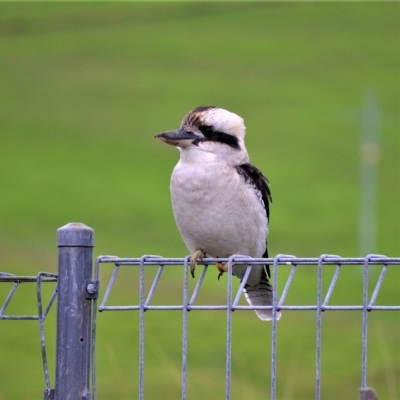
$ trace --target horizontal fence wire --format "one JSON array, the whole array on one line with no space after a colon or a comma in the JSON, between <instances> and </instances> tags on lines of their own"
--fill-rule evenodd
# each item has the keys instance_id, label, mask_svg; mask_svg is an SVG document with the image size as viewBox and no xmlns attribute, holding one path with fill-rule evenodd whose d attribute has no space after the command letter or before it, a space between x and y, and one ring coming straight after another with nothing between
<instances>
[{"instance_id":1,"label":"horizontal fence wire","mask_svg":"<svg viewBox=\"0 0 400 400\"><path fill-rule=\"evenodd\" d=\"M0 320L37 320L39 323L40 343L46 390L50 390L50 382L48 364L47 359L46 346L44 326L44 322L57 296L57 274L46 272L40 272L35 276L19 276L3 272L0 272L0 283L13 284L0 309ZM6 310L12 301L16 293L23 283L32 283L36 284L36 297L38 314L30 315L6 314ZM43 289L42 283L51 283L55 284L47 304L43 304L42 287Z\"/></svg>"},{"instance_id":2,"label":"horizontal fence wire","mask_svg":"<svg viewBox=\"0 0 400 400\"><path fill-rule=\"evenodd\" d=\"M48 303L43 312L42 295L42 283L57 282L57 274L45 272L40 272L35 276L19 276L3 272L0 272L0 283L13 283L13 284L9 292L0 309L0 320L36 320L45 319L56 297L57 291L57 287L55 287ZM30 315L24 315L12 314L14 315L5 314L8 307L22 283L36 283L37 296L38 314Z\"/></svg>"},{"instance_id":3,"label":"horizontal fence wire","mask_svg":"<svg viewBox=\"0 0 400 400\"><path fill-rule=\"evenodd\" d=\"M368 313L374 311L400 311L400 305L375 305L389 266L400 267L400 258L391 258L381 255L370 255L358 258L346 258L334 255L322 255L317 258L299 258L289 255L279 255L273 258L252 258L241 255L234 255L228 258L205 258L198 261L198 265L204 266L191 295L189 292L188 275L190 271L189 258L164 258L160 256L146 255L139 258L120 258L116 256L101 256L97 258L95 270L95 280L99 279L100 264L112 264L114 268L101 302L95 299L95 311L139 311L139 400L144 400L144 312L152 310L172 310L183 311L182 344L182 399L187 400L187 354L188 312L192 310L225 310L227 314L226 381L226 400L231 399L231 362L232 340L232 313L236 310L272 310L271 388L271 400L276 400L277 322L277 315L280 310L302 311L316 311L316 351L315 396L316 400L321 400L321 347L322 311L362 311L362 356L361 379L362 389L367 387L367 349ZM273 281L273 301L271 306L261 306L239 305L239 301L253 265L272 265ZM228 264L227 299L226 304L196 304L196 300L209 266L218 262ZM363 292L362 303L358 304L337 305L329 304L341 270L352 266L362 266L362 287ZM317 294L315 304L301 305L285 304L286 297L294 280L298 266L307 266L317 268ZM182 303L174 305L151 304L155 292L166 267L183 266L183 284ZM139 303L125 305L109 305L109 300L121 267L139 267ZM94 399L97 398L95 347L97 312L93 315L92 334L92 378ZM245 264L248 268L237 292L233 294L232 279L232 269L235 264ZM370 297L368 292L370 267L374 265L383 267ZM334 274L330 281L328 289L323 297L322 280L324 266L336 266ZM279 266L290 266L290 272L279 297L277 293ZM149 266L159 266L147 295L145 291L145 269Z\"/></svg>"}]
</instances>

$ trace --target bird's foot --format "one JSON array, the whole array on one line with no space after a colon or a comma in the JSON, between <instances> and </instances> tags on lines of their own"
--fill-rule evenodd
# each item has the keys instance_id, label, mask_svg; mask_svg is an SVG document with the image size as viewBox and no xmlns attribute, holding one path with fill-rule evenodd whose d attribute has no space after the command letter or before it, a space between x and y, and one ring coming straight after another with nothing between
<instances>
[{"instance_id":1,"label":"bird's foot","mask_svg":"<svg viewBox=\"0 0 400 400\"><path fill-rule=\"evenodd\" d=\"M220 272L218 276L218 280L219 280L221 276L222 276L224 272L228 272L228 263L223 264L219 262L218 263L217 261L216 266L219 271Z\"/></svg>"},{"instance_id":2,"label":"bird's foot","mask_svg":"<svg viewBox=\"0 0 400 400\"><path fill-rule=\"evenodd\" d=\"M198 249L191 255L190 260L190 264L191 274L194 279L195 275L194 273L197 265L197 261L202 258L206 256L206 254L202 249Z\"/></svg>"}]
</instances>

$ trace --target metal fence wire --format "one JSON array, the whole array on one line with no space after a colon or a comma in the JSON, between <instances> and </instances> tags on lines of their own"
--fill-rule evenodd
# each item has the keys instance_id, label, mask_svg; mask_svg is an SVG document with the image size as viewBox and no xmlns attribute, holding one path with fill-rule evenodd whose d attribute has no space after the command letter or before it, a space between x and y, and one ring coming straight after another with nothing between
<instances>
[{"instance_id":1,"label":"metal fence wire","mask_svg":"<svg viewBox=\"0 0 400 400\"><path fill-rule=\"evenodd\" d=\"M37 319L39 324L46 388L44 392L44 400L97 399L96 360L96 332L98 311L134 311L139 313L139 391L137 399L144 400L144 376L145 312L153 310L177 310L183 314L182 341L181 399L187 399L188 325L188 311L217 310L224 311L226 316L226 343L225 400L231 399L232 317L235 310L252 310L265 309L272 310L271 383L270 400L277 400L277 313L282 310L300 311L309 310L316 312L316 331L315 400L321 400L321 348L322 312L338 310L362 311L361 342L362 352L360 373L361 377L360 400L377 400L375 392L367 386L367 356L368 316L370 312L400 311L400 305L375 305L389 268L400 268L400 258L391 258L381 255L371 255L361 258L345 258L334 255L322 255L317 258L298 258L294 256L281 254L273 258L252 258L241 255L233 255L226 259L205 258L198 263L203 268L193 290L189 291L190 258L166 258L150 255L134 258L121 258L114 256L101 256L97 258L94 271L92 271L92 255L94 243L94 231L83 224L67 224L58 230L57 242L59 247L58 274L40 273L35 277L22 277L1 273L0 282L14 282L13 286L0 310L0 319ZM239 303L252 266L270 264L273 280L273 287L278 288L280 266L290 267L290 272L284 283L282 293L273 292L273 305L256 307ZM363 295L361 304L335 305L330 302L341 271L358 264L363 269L361 274ZM226 302L214 305L202 304L198 296L209 266L217 262L228 263ZM310 266L317 269L317 286L315 303L306 305L287 304L286 298L294 280L299 266ZM139 300L133 304L123 305L110 305L110 297L113 292L118 274L123 267L133 267L139 270ZM182 302L174 305L154 304L154 295L165 270L171 267L181 267L183 283ZM58 298L55 388L50 388L45 346L43 323L58 292ZM18 316L4 314L20 282L36 282L37 290L38 315ZM247 271L237 291L232 283L232 267L236 264L247 264ZM49 301L43 312L41 289L43 282L54 282L59 281ZM101 283L106 287L103 297L98 299L100 268L114 268L108 284ZM381 266L379 277L370 296L369 291L370 266ZM323 294L323 271L326 266L335 266L335 271L329 283L328 290ZM145 270L150 266L159 267L147 293L145 291Z\"/></svg>"},{"instance_id":2,"label":"metal fence wire","mask_svg":"<svg viewBox=\"0 0 400 400\"><path fill-rule=\"evenodd\" d=\"M182 345L182 399L187 399L187 364L188 312L192 310L226 310L227 330L226 359L226 399L231 399L231 365L232 343L232 313L236 310L252 310L265 309L273 311L272 328L271 382L271 400L275 400L277 395L276 391L277 333L277 312L283 310L299 311L304 310L315 310L317 315L316 336L316 349L315 396L317 400L321 399L321 347L322 313L329 310L348 311L362 310L363 319L362 326L362 353L361 384L362 388L367 388L367 349L368 313L375 310L384 311L400 311L400 305L375 305L376 301L389 266L400 266L400 258L390 258L380 255L370 255L364 258L344 258L333 255L322 255L318 258L299 258L288 255L279 255L273 258L250 258L246 256L234 255L227 259L206 258L198 263L204 267L194 289L193 293L189 294L188 283L188 277L190 270L189 257L183 258L166 258L151 255L138 258L120 258L113 256L101 256L97 259L95 272L98 279L101 264L110 263L115 266L103 298L98 307L98 311L122 311L135 310L140 313L139 366L139 400L144 399L144 343L145 339L144 328L144 313L149 310L181 310L183 314ZM239 301L252 266L268 264L272 266L273 282L274 288L278 287L279 266L291 265L291 271L285 283L283 291L279 298L274 289L273 306L259 306L239 305ZM363 266L363 303L358 305L333 305L329 303L340 273L344 268L357 265ZM197 304L196 300L209 266L217 262L228 263L227 296L226 305L207 305ZM318 277L316 303L311 305L291 305L285 304L285 300L294 278L298 265L316 266ZM138 304L126 305L107 305L119 272L122 266L135 266L139 268L139 276L140 298ZM164 270L171 266L182 266L183 278L183 300L181 305L159 305L151 304L155 292ZM232 268L234 264L248 264L247 270L238 290L234 292L232 286ZM369 269L370 265L382 265L379 278L375 286L371 298L368 294L369 278ZM327 292L323 297L322 290L322 281L323 267L333 264L336 268ZM147 295L144 291L145 268L149 266L158 266L158 270Z\"/></svg>"},{"instance_id":3,"label":"metal fence wire","mask_svg":"<svg viewBox=\"0 0 400 400\"><path fill-rule=\"evenodd\" d=\"M0 272L0 283L12 284L11 288L6 297L0 309L0 320L37 320L39 323L40 343L44 375L46 388L45 391L50 391L50 384L49 371L47 359L45 339L44 322L57 296L57 274L46 272L40 272L35 276L17 276L13 274L2 272ZM17 291L23 283L36 283L37 305L38 313L34 315L29 315L7 314L6 312L9 305ZM54 287L50 298L46 306L44 307L42 292L42 283L53 283Z\"/></svg>"}]
</instances>

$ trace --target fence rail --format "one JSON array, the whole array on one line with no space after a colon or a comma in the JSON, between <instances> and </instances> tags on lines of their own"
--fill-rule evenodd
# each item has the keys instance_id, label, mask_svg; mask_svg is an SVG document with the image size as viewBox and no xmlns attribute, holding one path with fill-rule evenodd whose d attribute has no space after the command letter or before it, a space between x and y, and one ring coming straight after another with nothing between
<instances>
[{"instance_id":1,"label":"fence rail","mask_svg":"<svg viewBox=\"0 0 400 400\"><path fill-rule=\"evenodd\" d=\"M58 274L40 272L37 276L18 276L0 272L0 283L9 282L13 285L0 310L0 319L39 320L39 325L42 355L46 385L44 400L97 399L96 362L96 334L98 311L137 311L139 315L139 399L144 400L144 374L145 312L152 310L177 310L183 313L182 340L182 375L181 396L183 400L187 399L187 368L188 312L192 310L225 310L227 328L225 381L226 399L231 399L232 314L236 310L250 310L267 309L272 310L271 376L271 400L276 400L277 367L277 313L282 310L301 311L307 310L316 312L316 341L315 398L321 400L321 347L322 313L328 311L362 311L361 344L362 348L360 400L377 399L375 392L367 386L367 359L368 313L379 311L400 312L400 304L375 305L389 268L400 268L400 258L391 258L381 255L369 255L363 258L345 258L335 255L322 255L317 258L299 258L289 255L278 255L273 258L251 258L241 255L234 255L226 259L205 258L198 262L203 268L192 292L190 294L188 277L190 272L189 258L164 258L160 256L149 255L138 258L121 258L114 256L99 256L92 271L92 257L94 242L94 231L83 224L68 224L57 231L57 244L59 248ZM272 306L252 306L239 304L243 289L253 265L271 265L274 288L278 288L279 271L282 266L290 267L290 271L280 295L274 290ZM226 301L222 304L199 304L198 295L209 267L217 262L228 263ZM358 304L335 305L330 302L341 271L354 266L362 266L362 302ZM299 266L306 266L317 269L317 290L315 303L306 305L286 304L285 302ZM139 301L128 305L108 305L118 275L122 267L135 267L139 269ZM182 303L177 305L153 304L154 295L165 270L171 267L180 267L183 275ZM51 389L48 370L43 323L58 294L56 367L55 388ZM6 315L6 310L21 282L36 283L38 315ZM102 298L98 300L100 267L113 266L113 271ZM234 290L232 282L232 269L235 264L247 264L247 271L238 289ZM42 283L57 282L48 304L43 308L42 293ZM323 271L326 266L335 266L335 271L325 294L322 285ZM158 266L157 271L149 290L145 294L145 269L150 266ZM380 274L369 296L370 266L381 266Z\"/></svg>"}]
</instances>

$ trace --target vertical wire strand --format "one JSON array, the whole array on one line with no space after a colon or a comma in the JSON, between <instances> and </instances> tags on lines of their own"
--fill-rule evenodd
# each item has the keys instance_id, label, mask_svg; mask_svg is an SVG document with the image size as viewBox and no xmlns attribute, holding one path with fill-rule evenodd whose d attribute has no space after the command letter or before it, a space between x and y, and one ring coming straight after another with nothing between
<instances>
[{"instance_id":1,"label":"vertical wire strand","mask_svg":"<svg viewBox=\"0 0 400 400\"><path fill-rule=\"evenodd\" d=\"M41 349L43 366L45 378L46 389L50 389L50 383L47 358L45 343L44 320L42 302L41 281L42 277L42 273L38 273L37 278L36 286L37 292L38 316L39 325Z\"/></svg>"},{"instance_id":2,"label":"vertical wire strand","mask_svg":"<svg viewBox=\"0 0 400 400\"><path fill-rule=\"evenodd\" d=\"M321 316L322 309L321 311L322 297L322 262L326 256L322 255L318 261L317 273L318 277L317 278L317 321L316 344L316 373L315 396L316 400L320 400L321 392L321 328L322 320L321 322L322 314Z\"/></svg>"},{"instance_id":3,"label":"vertical wire strand","mask_svg":"<svg viewBox=\"0 0 400 400\"><path fill-rule=\"evenodd\" d=\"M368 284L369 266L369 262L373 255L366 256L364 261L363 276L363 310L362 333L362 381L361 385L364 389L367 385L367 337L368 315Z\"/></svg>"},{"instance_id":4,"label":"vertical wire strand","mask_svg":"<svg viewBox=\"0 0 400 400\"><path fill-rule=\"evenodd\" d=\"M363 278L363 311L362 334L362 382L361 384L362 388L366 388L366 374L367 352L367 313L368 291L368 267L369 257L367 256L364 261Z\"/></svg>"},{"instance_id":5,"label":"vertical wire strand","mask_svg":"<svg viewBox=\"0 0 400 400\"><path fill-rule=\"evenodd\" d=\"M322 279L323 263L325 260L330 258L333 259L340 257L335 255L330 255L324 254L319 257L318 261L317 280L317 321L316 344L316 381L315 396L316 400L320 400L321 396L321 359L322 351L321 353L322 333ZM337 279L337 275L336 272L333 279ZM332 284L329 289L333 289Z\"/></svg>"},{"instance_id":6,"label":"vertical wire strand","mask_svg":"<svg viewBox=\"0 0 400 400\"><path fill-rule=\"evenodd\" d=\"M93 301L92 310L92 314L91 337L91 359L90 363L92 376L91 379L93 400L97 400L97 381L96 358L96 336L98 303L98 299L96 297ZM94 278L98 285L97 290L99 294L99 287L100 283L99 279L100 257L97 257L95 267Z\"/></svg>"},{"instance_id":7,"label":"vertical wire strand","mask_svg":"<svg viewBox=\"0 0 400 400\"><path fill-rule=\"evenodd\" d=\"M139 323L140 327L139 331L139 400L143 400L144 392L144 310L144 301L145 303L144 294L144 262L147 256L143 256L140 260L139 284L140 286L139 293L140 291L140 300L139 298L140 306L140 310Z\"/></svg>"},{"instance_id":8,"label":"vertical wire strand","mask_svg":"<svg viewBox=\"0 0 400 400\"><path fill-rule=\"evenodd\" d=\"M230 400L231 396L231 349L232 345L231 341L232 329L232 272L233 256L229 257L228 268L227 291L227 337L226 360L226 400Z\"/></svg>"},{"instance_id":9,"label":"vertical wire strand","mask_svg":"<svg viewBox=\"0 0 400 400\"><path fill-rule=\"evenodd\" d=\"M361 384L362 388L367 387L367 353L368 319L368 303L369 269L369 264L371 260L376 257L379 258L383 258L386 256L371 254L366 256L364 260L363 279L363 312L362 335L362 382Z\"/></svg>"},{"instance_id":10,"label":"vertical wire strand","mask_svg":"<svg viewBox=\"0 0 400 400\"><path fill-rule=\"evenodd\" d=\"M273 317L272 322L272 339L271 362L271 400L276 400L276 367L277 345L277 297L276 293L277 289L277 272L278 268L277 268L279 260L283 255L281 254L274 257L273 268L273 304L272 313Z\"/></svg>"},{"instance_id":11,"label":"vertical wire strand","mask_svg":"<svg viewBox=\"0 0 400 400\"><path fill-rule=\"evenodd\" d=\"M188 268L189 256L185 258L183 272L184 277L183 294L183 326L182 349L182 400L186 400L187 396L187 341L188 319Z\"/></svg>"}]
</instances>

